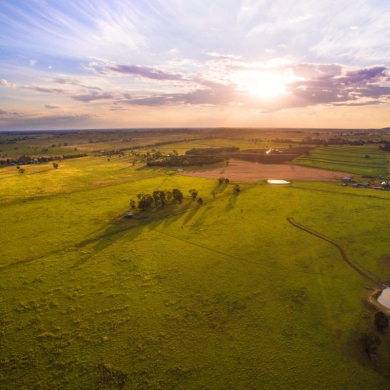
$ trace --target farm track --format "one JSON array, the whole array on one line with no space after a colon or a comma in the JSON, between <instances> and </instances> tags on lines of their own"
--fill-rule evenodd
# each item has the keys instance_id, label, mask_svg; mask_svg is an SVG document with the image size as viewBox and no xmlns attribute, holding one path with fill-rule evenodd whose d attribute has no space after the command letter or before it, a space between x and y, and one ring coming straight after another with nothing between
<instances>
[{"instance_id":1,"label":"farm track","mask_svg":"<svg viewBox=\"0 0 390 390\"><path fill-rule=\"evenodd\" d=\"M328 242L337 247L341 255L346 263L362 276L369 280L381 288L382 284L378 277L368 270L349 259L343 248L336 242L329 238L306 227L296 222L293 218L290 217L286 219L290 224L300 229L321 239Z\"/></svg>"}]
</instances>

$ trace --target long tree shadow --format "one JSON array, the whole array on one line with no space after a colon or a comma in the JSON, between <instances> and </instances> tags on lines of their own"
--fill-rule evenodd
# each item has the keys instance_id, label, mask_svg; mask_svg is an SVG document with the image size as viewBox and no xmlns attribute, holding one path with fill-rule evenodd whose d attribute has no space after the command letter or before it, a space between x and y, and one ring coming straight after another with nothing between
<instances>
[{"instance_id":1,"label":"long tree shadow","mask_svg":"<svg viewBox=\"0 0 390 390\"><path fill-rule=\"evenodd\" d=\"M192 218L197 214L200 209L201 206L198 205L194 205L192 209L188 212L186 217L183 222L182 226L184 226L191 221Z\"/></svg>"},{"instance_id":2,"label":"long tree shadow","mask_svg":"<svg viewBox=\"0 0 390 390\"><path fill-rule=\"evenodd\" d=\"M233 193L230 197L227 205L225 209L225 211L229 212L231 210L236 207L235 206L237 201L237 199L240 193L239 192L237 193Z\"/></svg>"},{"instance_id":3,"label":"long tree shadow","mask_svg":"<svg viewBox=\"0 0 390 390\"><path fill-rule=\"evenodd\" d=\"M103 251L118 241L125 238L128 241L134 240L138 235L140 235L146 226L146 223L136 224L124 224L121 226L113 225L113 223L106 223L103 227L98 229L94 232L93 236L82 241L75 245L75 247L80 253L86 255L83 256L71 266L69 268L73 269L79 267L87 262L99 252ZM81 250L90 246L91 247L89 253L82 252Z\"/></svg>"},{"instance_id":4,"label":"long tree shadow","mask_svg":"<svg viewBox=\"0 0 390 390\"><path fill-rule=\"evenodd\" d=\"M224 182L225 183L220 184L218 183L214 188L212 192L217 193L223 193L227 187L228 185L228 184Z\"/></svg>"}]
</instances>

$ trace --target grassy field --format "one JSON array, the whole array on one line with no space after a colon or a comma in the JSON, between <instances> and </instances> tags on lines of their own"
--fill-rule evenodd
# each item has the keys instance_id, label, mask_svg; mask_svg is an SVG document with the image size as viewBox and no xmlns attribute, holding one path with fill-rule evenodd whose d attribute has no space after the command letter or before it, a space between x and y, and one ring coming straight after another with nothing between
<instances>
[{"instance_id":1,"label":"grassy field","mask_svg":"<svg viewBox=\"0 0 390 390\"><path fill-rule=\"evenodd\" d=\"M315 149L308 155L302 156L294 161L294 163L311 167L334 170L343 171L359 175L365 175L377 177L381 175L385 176L389 174L389 154L381 150L376 146L338 146L336 147L323 147Z\"/></svg>"},{"instance_id":2,"label":"grassy field","mask_svg":"<svg viewBox=\"0 0 390 390\"><path fill-rule=\"evenodd\" d=\"M147 168L137 163L134 168L126 156L110 158L88 157L61 162L58 169L45 165L27 166L24 175L17 174L15 166L0 170L0 210L3 229L0 266L0 389L228 389L374 389L390 387L390 342L388 333L381 334L377 361L368 360L359 341L361 331L368 330L377 333L373 325L373 311L365 302L373 286L346 264L333 246L290 225L285 218L292 217L298 222L337 241L352 259L368 269L384 281L390 281L390 256L387 243L390 194L366 189L354 189L335 183L298 182L285 188L262 183L241 184L241 194L233 195L233 184L219 185L217 181L176 175L175 171ZM148 212L138 212L131 221L121 217L137 193L178 187L186 195L183 203ZM201 207L188 197L190 188L196 188L205 202ZM376 153L359 148L360 152L376 160Z\"/></svg>"}]
</instances>

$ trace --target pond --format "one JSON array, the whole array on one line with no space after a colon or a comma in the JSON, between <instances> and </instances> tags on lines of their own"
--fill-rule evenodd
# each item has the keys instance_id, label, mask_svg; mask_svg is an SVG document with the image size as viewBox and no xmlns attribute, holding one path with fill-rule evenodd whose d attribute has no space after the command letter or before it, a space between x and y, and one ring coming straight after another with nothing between
<instances>
[{"instance_id":1,"label":"pond","mask_svg":"<svg viewBox=\"0 0 390 390\"><path fill-rule=\"evenodd\" d=\"M267 180L268 183L273 184L289 184L291 183L285 180Z\"/></svg>"},{"instance_id":2,"label":"pond","mask_svg":"<svg viewBox=\"0 0 390 390\"><path fill-rule=\"evenodd\" d=\"M390 309L390 289L388 286L387 288L383 290L381 294L378 298L377 300L380 304L389 309Z\"/></svg>"}]
</instances>

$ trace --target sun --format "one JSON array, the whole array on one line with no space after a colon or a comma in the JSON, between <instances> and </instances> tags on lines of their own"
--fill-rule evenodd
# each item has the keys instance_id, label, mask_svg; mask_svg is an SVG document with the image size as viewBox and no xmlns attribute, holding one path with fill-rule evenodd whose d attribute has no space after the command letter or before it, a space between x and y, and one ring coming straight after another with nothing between
<instances>
[{"instance_id":1,"label":"sun","mask_svg":"<svg viewBox=\"0 0 390 390\"><path fill-rule=\"evenodd\" d=\"M287 81L284 75L279 75L274 73L256 72L247 72L249 73L242 74L238 83L240 90L258 98L269 100L288 94L286 89L286 85Z\"/></svg>"},{"instance_id":2,"label":"sun","mask_svg":"<svg viewBox=\"0 0 390 390\"><path fill-rule=\"evenodd\" d=\"M286 94L286 87L285 82L282 77L274 74L265 74L256 77L251 84L248 89L251 94L265 99L269 99L277 97Z\"/></svg>"}]
</instances>

